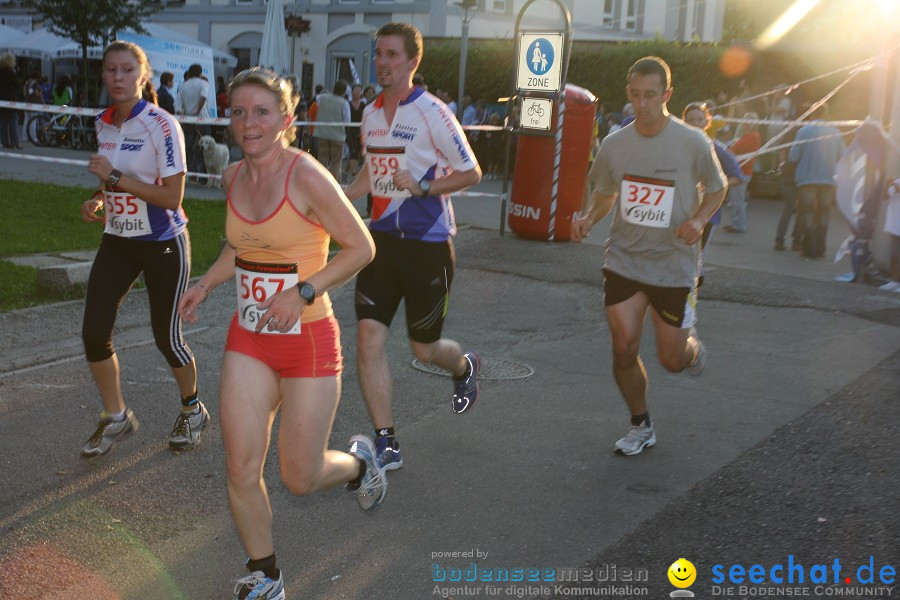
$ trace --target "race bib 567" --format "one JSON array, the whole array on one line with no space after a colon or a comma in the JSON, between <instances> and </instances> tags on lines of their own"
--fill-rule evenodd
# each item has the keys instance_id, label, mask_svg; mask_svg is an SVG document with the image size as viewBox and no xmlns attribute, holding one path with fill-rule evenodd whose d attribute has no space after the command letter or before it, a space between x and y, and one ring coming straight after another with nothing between
<instances>
[{"instance_id":1,"label":"race bib 567","mask_svg":"<svg viewBox=\"0 0 900 600\"><path fill-rule=\"evenodd\" d=\"M625 174L621 184L619 201L622 219L630 223L647 227L664 228L669 227L674 203L675 187L674 181L649 178Z\"/></svg>"},{"instance_id":2,"label":"race bib 567","mask_svg":"<svg viewBox=\"0 0 900 600\"><path fill-rule=\"evenodd\" d=\"M282 265L274 264L255 263L237 258L235 262L235 270L238 306L238 321L240 326L249 331L255 331L257 326L266 310L258 308L267 298L299 283L297 264ZM296 324L287 332L271 331L264 327L260 333L277 334L299 334L302 329L299 318Z\"/></svg>"}]
</instances>

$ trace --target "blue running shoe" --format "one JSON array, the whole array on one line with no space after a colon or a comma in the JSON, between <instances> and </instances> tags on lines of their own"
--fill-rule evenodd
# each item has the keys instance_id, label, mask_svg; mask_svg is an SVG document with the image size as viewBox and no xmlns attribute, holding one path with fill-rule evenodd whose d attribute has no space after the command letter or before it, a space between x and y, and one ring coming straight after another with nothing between
<instances>
[{"instance_id":1,"label":"blue running shoe","mask_svg":"<svg viewBox=\"0 0 900 600\"><path fill-rule=\"evenodd\" d=\"M383 500L386 492L387 484L385 472L377 466L375 456L375 447L370 439L363 435L355 435L350 438L350 445L348 452L363 461L368 467L359 487L352 491L357 494L357 499L362 509L367 511L376 509Z\"/></svg>"},{"instance_id":2,"label":"blue running shoe","mask_svg":"<svg viewBox=\"0 0 900 600\"><path fill-rule=\"evenodd\" d=\"M265 576L263 572L256 571L237 581L234 589L233 600L285 600L285 596L283 584L283 575L279 571L279 576L276 581Z\"/></svg>"},{"instance_id":3,"label":"blue running shoe","mask_svg":"<svg viewBox=\"0 0 900 600\"><path fill-rule=\"evenodd\" d=\"M386 436L381 436L376 438L375 443L376 450L375 454L377 467L382 470L397 470L403 466L403 462L399 447L395 440L392 445L391 439Z\"/></svg>"},{"instance_id":4,"label":"blue running shoe","mask_svg":"<svg viewBox=\"0 0 900 600\"><path fill-rule=\"evenodd\" d=\"M452 402L452 409L456 414L461 414L468 410L473 406L477 399L478 393L478 385L477 378L480 366L480 358L476 353L472 352L464 353L464 357L469 364L468 375L461 379L454 378L454 383L455 387Z\"/></svg>"}]
</instances>

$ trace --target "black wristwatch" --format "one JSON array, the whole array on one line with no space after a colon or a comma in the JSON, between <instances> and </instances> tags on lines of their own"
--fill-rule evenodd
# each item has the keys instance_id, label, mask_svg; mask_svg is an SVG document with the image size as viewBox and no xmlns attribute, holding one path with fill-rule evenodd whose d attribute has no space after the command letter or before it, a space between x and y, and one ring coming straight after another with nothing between
<instances>
[{"instance_id":1,"label":"black wristwatch","mask_svg":"<svg viewBox=\"0 0 900 600\"><path fill-rule=\"evenodd\" d=\"M117 170L118 169L113 169L107 179L105 183L107 187L112 188L116 186L120 179L122 175L121 171Z\"/></svg>"},{"instance_id":2,"label":"black wristwatch","mask_svg":"<svg viewBox=\"0 0 900 600\"><path fill-rule=\"evenodd\" d=\"M427 197L430 192L432 182L428 180L423 177L418 183L423 192L422 197Z\"/></svg>"},{"instance_id":3,"label":"black wristwatch","mask_svg":"<svg viewBox=\"0 0 900 600\"><path fill-rule=\"evenodd\" d=\"M303 281L297 284L300 297L309 305L313 304L316 296L316 291L314 287L310 283Z\"/></svg>"}]
</instances>

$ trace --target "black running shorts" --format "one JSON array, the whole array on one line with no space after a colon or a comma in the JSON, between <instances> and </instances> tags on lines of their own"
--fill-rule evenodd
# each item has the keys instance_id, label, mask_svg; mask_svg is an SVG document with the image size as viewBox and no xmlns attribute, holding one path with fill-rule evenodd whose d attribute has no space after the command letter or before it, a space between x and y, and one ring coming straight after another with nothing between
<instances>
[{"instance_id":1,"label":"black running shorts","mask_svg":"<svg viewBox=\"0 0 900 600\"><path fill-rule=\"evenodd\" d=\"M604 290L604 306L610 306L626 301L637 293L642 292L649 298L650 304L658 315L669 325L680 328L688 328L694 325L696 321L696 307L697 299L696 288L684 287L670 287L654 286L626 278L604 268L605 281Z\"/></svg>"},{"instance_id":2,"label":"black running shorts","mask_svg":"<svg viewBox=\"0 0 900 600\"><path fill-rule=\"evenodd\" d=\"M375 259L361 271L357 278L355 300L357 320L373 319L389 327L401 300L405 301L408 336L414 341L421 343L431 343L440 339L455 267L455 252L451 239L444 242L427 242L399 238L382 232L371 232L376 248Z\"/></svg>"}]
</instances>

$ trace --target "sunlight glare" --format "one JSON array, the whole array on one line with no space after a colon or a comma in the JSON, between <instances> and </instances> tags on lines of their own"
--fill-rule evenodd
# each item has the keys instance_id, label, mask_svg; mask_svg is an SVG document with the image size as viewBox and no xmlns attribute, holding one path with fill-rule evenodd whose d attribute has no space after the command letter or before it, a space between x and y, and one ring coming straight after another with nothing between
<instances>
[{"instance_id":1,"label":"sunlight glare","mask_svg":"<svg viewBox=\"0 0 900 600\"><path fill-rule=\"evenodd\" d=\"M766 50L776 43L788 32L820 2L820 0L795 0L795 2L759 36L755 42L755 46L760 50Z\"/></svg>"}]
</instances>

